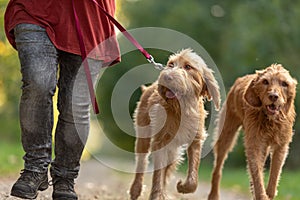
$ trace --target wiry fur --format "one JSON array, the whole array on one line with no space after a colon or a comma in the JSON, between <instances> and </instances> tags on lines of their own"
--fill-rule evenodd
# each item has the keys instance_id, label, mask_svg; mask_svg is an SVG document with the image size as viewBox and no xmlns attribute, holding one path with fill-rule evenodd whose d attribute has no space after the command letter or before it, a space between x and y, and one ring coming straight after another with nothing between
<instances>
[{"instance_id":1,"label":"wiry fur","mask_svg":"<svg viewBox=\"0 0 300 200\"><path fill-rule=\"evenodd\" d=\"M204 122L207 114L204 108L204 99L213 99L217 109L219 108L220 96L218 84L213 75L213 71L207 67L202 58L188 48L178 53L170 56L167 66L161 73L157 81L148 87L142 87L143 92L139 103L135 112L136 144L135 148L136 158L136 173L135 178L130 189L130 195L132 200L137 199L140 195L142 190L143 174L147 166L149 153L151 152L153 157L154 170L152 187L150 197L151 200L163 200L166 196L164 188L166 184L168 175L174 170L181 159L182 149L182 145L188 145L187 151L189 168L187 177L184 182L179 181L177 185L178 192L183 193L190 193L195 191L197 187L198 175L198 170L200 162L201 146L206 137Z\"/></svg>"},{"instance_id":2,"label":"wiry fur","mask_svg":"<svg viewBox=\"0 0 300 200\"><path fill-rule=\"evenodd\" d=\"M220 113L217 131L216 143L214 147L215 162L212 177L212 187L208 200L218 200L220 195L219 192L219 186L222 174L222 168L227 156L228 152L232 150L238 134L238 129L241 125L244 130L244 142L253 196L255 200L272 200L276 196L276 192L281 170L288 152L289 144L292 140L293 131L292 128L295 118L294 100L296 92L297 81L291 77L288 71L279 64L274 64L265 69L258 71L254 74L238 78L228 93L227 99ZM264 185L263 172L265 161L269 154L271 155L270 177L266 190Z\"/></svg>"}]
</instances>

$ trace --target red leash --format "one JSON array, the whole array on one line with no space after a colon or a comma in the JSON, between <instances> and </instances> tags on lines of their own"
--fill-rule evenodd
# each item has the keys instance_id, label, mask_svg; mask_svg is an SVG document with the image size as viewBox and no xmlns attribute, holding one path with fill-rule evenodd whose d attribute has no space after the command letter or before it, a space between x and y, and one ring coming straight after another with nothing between
<instances>
[{"instance_id":1,"label":"red leash","mask_svg":"<svg viewBox=\"0 0 300 200\"><path fill-rule=\"evenodd\" d=\"M99 108L97 102L90 72L89 66L87 60L87 56L85 48L85 44L84 44L82 32L79 21L76 11L75 7L74 0L72 0L72 3L75 20L76 25L76 29L79 42L82 60L83 60L84 68L88 84L89 91L92 104L94 112L97 114L99 113ZM155 68L161 70L164 68L162 64L158 63L155 62L154 59L151 54L148 53L138 42L121 24L102 7L96 0L92 0L99 8L108 18L123 34L145 57L150 63L154 64Z\"/></svg>"},{"instance_id":2,"label":"red leash","mask_svg":"<svg viewBox=\"0 0 300 200\"><path fill-rule=\"evenodd\" d=\"M85 48L85 44L84 44L82 32L79 21L76 11L75 7L74 0L72 0L72 3L75 20L76 26L76 30L79 42L81 54L81 56L83 63L87 81L89 90L90 97L93 109L95 114L97 114L99 113L99 109L93 85L92 79L88 62Z\"/></svg>"}]
</instances>

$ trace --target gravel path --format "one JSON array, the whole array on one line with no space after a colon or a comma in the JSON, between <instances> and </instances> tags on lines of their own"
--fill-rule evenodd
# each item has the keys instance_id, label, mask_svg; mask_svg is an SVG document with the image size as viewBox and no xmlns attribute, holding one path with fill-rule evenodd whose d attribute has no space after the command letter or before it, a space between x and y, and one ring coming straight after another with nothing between
<instances>
[{"instance_id":1,"label":"gravel path","mask_svg":"<svg viewBox=\"0 0 300 200\"><path fill-rule=\"evenodd\" d=\"M76 190L79 195L79 200L127 200L129 196L127 192L130 186L131 182L133 178L133 174L124 173L118 172L109 168L94 160L90 160L82 163L80 174L76 182ZM180 179L182 175L177 174L169 182L168 194L174 198L171 199L178 200L199 200L206 199L210 188L209 184L200 182L198 189L194 194L186 195L178 194L175 189L176 182ZM14 198L9 195L10 189L17 177L8 177L0 179L0 200L18 200L18 198ZM250 199L249 197L239 194L234 191L226 190L221 190L221 200L246 200ZM145 178L145 190L141 196L140 200L146 200L149 193L149 189L151 185L151 174L147 174ZM47 200L51 199L52 187L49 188L49 189L43 192L40 192L37 199L40 200Z\"/></svg>"}]
</instances>

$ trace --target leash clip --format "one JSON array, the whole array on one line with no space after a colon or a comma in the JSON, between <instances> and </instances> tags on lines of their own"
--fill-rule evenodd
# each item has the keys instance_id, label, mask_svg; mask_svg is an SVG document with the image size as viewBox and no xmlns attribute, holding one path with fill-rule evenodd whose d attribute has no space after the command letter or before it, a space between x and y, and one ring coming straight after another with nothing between
<instances>
[{"instance_id":1,"label":"leash clip","mask_svg":"<svg viewBox=\"0 0 300 200\"><path fill-rule=\"evenodd\" d=\"M147 58L147 59L149 63L153 64L155 69L161 70L165 69L164 68L163 64L155 62L155 61L152 55L151 54L149 58Z\"/></svg>"}]
</instances>

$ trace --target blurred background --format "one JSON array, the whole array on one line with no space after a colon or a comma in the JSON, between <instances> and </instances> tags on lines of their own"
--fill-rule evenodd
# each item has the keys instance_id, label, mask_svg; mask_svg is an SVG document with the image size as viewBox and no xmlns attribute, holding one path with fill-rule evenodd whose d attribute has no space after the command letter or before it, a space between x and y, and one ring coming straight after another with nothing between
<instances>
[{"instance_id":1,"label":"blurred background","mask_svg":"<svg viewBox=\"0 0 300 200\"><path fill-rule=\"evenodd\" d=\"M214 60L221 74L227 92L237 77L252 73L257 69L261 69L273 63L282 63L299 82L300 80L299 54L300 50L300 1L280 0L267 1L263 0L239 0L223 1L212 0L208 1L190 0L185 1L179 0L153 0L149 1L143 0L117 0L117 18L127 29L145 27L162 27L178 31L187 35L201 44ZM0 0L0 24L1 28L0 37L0 176L7 173L17 173L22 167L22 158L23 152L20 143L20 135L18 117L18 105L20 94L21 79L16 51L7 42L3 29L3 14L8 1ZM101 114L97 118L106 136L117 146L127 151L133 151L134 143L134 137L125 134L116 124L112 116L111 105L112 90L120 77L134 66L145 63L144 59L137 50L122 56L122 62L106 70L105 75L101 77L97 91L100 101ZM278 199L297 199L300 187L296 181L300 179L300 125L298 117L294 126L295 132L294 139L290 147L290 152L282 176ZM224 174L224 187L235 187L243 192L248 190L248 183L242 138L240 136L238 144L230 155L224 168L230 172ZM213 159L211 153L203 159L203 167L201 167L203 179L209 180ZM159 62L165 63L170 53L152 49L148 49ZM136 90L132 96L128 108L132 114L139 98L140 91ZM300 96L298 95L295 104L298 113L300 102ZM89 158L89 153L85 153L84 158Z\"/></svg>"}]
</instances>

